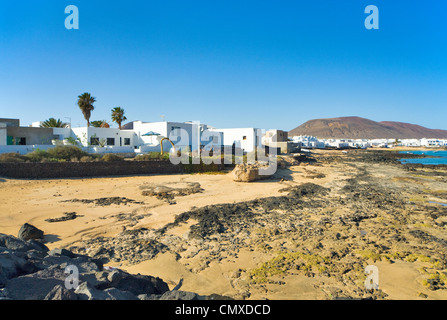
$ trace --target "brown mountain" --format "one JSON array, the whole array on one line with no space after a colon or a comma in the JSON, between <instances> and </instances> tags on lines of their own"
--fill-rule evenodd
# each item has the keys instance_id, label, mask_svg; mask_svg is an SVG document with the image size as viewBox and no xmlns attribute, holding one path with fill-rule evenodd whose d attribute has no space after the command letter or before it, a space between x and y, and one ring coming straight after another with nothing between
<instances>
[{"instance_id":1,"label":"brown mountain","mask_svg":"<svg viewBox=\"0 0 447 320\"><path fill-rule=\"evenodd\" d=\"M396 139L413 138L419 139L422 138L447 138L447 130L429 129L418 125L406 123L388 121L378 122L359 117L340 117L338 118L320 119L310 120L289 132L289 137L303 135L315 136L319 138L342 138L363 139L367 138L371 139L380 138Z\"/></svg>"}]
</instances>

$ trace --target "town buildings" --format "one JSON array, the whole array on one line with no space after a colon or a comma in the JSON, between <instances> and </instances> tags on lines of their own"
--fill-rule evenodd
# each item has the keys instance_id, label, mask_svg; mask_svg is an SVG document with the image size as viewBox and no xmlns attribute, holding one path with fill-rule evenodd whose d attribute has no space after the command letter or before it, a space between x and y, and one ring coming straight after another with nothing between
<instances>
[{"instance_id":1,"label":"town buildings","mask_svg":"<svg viewBox=\"0 0 447 320\"><path fill-rule=\"evenodd\" d=\"M277 130L262 130L258 128L218 128L192 121L182 122L170 122L166 121L156 122L133 121L123 126L121 130L117 128L79 127L53 128L41 128L37 122L28 127L20 126L20 119L8 119L0 118L0 153L17 152L25 154L37 149L45 150L56 145L76 145L92 153L124 153L139 154L151 152L160 152L162 145L165 152L176 150L185 150L193 152L205 150L240 155L253 152L259 149L266 149L277 154L298 152L301 148L313 149L334 148L338 149L405 146L406 147L447 147L447 139L424 138L417 139L321 139L311 136L300 136L288 137L287 131Z\"/></svg>"},{"instance_id":2,"label":"town buildings","mask_svg":"<svg viewBox=\"0 0 447 320\"><path fill-rule=\"evenodd\" d=\"M255 128L215 128L195 121L181 122L150 122L134 121L125 125L122 130L115 128L82 127L74 128L69 127L63 128L45 128L37 127L38 122L29 127L19 127L19 119L0 119L0 153L11 152L27 153L37 149L47 149L57 145L76 145L93 153L134 153L161 152L161 143L164 151L170 151L174 145L174 150L185 150L192 151L205 149L223 151L225 148L231 152L239 151L243 153L251 152L262 145L262 130Z\"/></svg>"}]
</instances>

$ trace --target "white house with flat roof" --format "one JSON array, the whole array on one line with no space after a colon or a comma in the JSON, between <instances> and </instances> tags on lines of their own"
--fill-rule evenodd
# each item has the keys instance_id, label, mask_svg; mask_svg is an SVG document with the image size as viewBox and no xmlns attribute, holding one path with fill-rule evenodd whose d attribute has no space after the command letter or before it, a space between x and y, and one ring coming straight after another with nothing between
<instances>
[{"instance_id":1,"label":"white house with flat roof","mask_svg":"<svg viewBox=\"0 0 447 320\"><path fill-rule=\"evenodd\" d=\"M292 141L296 143L299 143L301 147L308 148L325 148L325 144L324 140L320 140L316 137L314 136L303 135L299 136L296 136L292 137Z\"/></svg>"},{"instance_id":2,"label":"white house with flat roof","mask_svg":"<svg viewBox=\"0 0 447 320\"><path fill-rule=\"evenodd\" d=\"M253 128L227 128L223 129L219 128L211 128L210 131L223 133L223 145L227 147L232 147L239 148L246 152L251 152L255 150L255 146L261 146L262 142L262 133L261 129Z\"/></svg>"},{"instance_id":3,"label":"white house with flat roof","mask_svg":"<svg viewBox=\"0 0 447 320\"><path fill-rule=\"evenodd\" d=\"M117 128L78 127L80 128L53 128L54 134L60 142L64 141L64 144L71 144L67 139L74 141L76 141L77 146L94 148L92 151L101 152L114 152L125 153L134 152L138 141L135 134L132 130L121 130Z\"/></svg>"},{"instance_id":4,"label":"white house with flat roof","mask_svg":"<svg viewBox=\"0 0 447 320\"><path fill-rule=\"evenodd\" d=\"M447 145L447 140L442 139L428 138L424 138L422 139L421 140L421 145L426 147L443 146Z\"/></svg>"},{"instance_id":5,"label":"white house with flat roof","mask_svg":"<svg viewBox=\"0 0 447 320\"><path fill-rule=\"evenodd\" d=\"M192 121L190 122L151 122L133 121L133 131L136 135L137 143L141 148L142 153L143 152L153 151L154 148L160 151L160 141L164 138L168 138L175 146L176 150L187 148L192 151L206 146L211 147L220 145L223 137L220 133L209 131L207 125ZM172 147L171 142L164 140L163 143L163 150L169 151Z\"/></svg>"}]
</instances>

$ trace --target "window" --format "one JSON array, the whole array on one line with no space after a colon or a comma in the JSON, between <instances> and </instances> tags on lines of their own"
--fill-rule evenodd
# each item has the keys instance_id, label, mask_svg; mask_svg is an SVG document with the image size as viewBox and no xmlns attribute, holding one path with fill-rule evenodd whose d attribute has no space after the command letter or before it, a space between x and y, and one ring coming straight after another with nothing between
<instances>
[{"instance_id":1,"label":"window","mask_svg":"<svg viewBox=\"0 0 447 320\"><path fill-rule=\"evenodd\" d=\"M124 145L129 146L130 144L130 138L124 138Z\"/></svg>"},{"instance_id":2,"label":"window","mask_svg":"<svg viewBox=\"0 0 447 320\"><path fill-rule=\"evenodd\" d=\"M26 145L26 138L24 137L17 137L15 138L16 142L16 145Z\"/></svg>"},{"instance_id":3,"label":"window","mask_svg":"<svg viewBox=\"0 0 447 320\"><path fill-rule=\"evenodd\" d=\"M247 140L247 136L243 136L243 140Z\"/></svg>"},{"instance_id":4,"label":"window","mask_svg":"<svg viewBox=\"0 0 447 320\"><path fill-rule=\"evenodd\" d=\"M114 146L115 144L115 138L107 138L107 145L110 146Z\"/></svg>"},{"instance_id":5,"label":"window","mask_svg":"<svg viewBox=\"0 0 447 320\"><path fill-rule=\"evenodd\" d=\"M93 145L99 145L99 138L97 137L91 137L90 140L90 144Z\"/></svg>"}]
</instances>

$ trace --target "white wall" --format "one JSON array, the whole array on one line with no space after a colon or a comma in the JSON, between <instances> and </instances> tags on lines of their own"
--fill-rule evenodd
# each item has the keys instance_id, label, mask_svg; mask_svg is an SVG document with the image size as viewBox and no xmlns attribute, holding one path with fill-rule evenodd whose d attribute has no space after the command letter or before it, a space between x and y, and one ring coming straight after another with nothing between
<instances>
[{"instance_id":1,"label":"white wall","mask_svg":"<svg viewBox=\"0 0 447 320\"><path fill-rule=\"evenodd\" d=\"M0 146L6 146L7 144L7 127L6 123L0 123Z\"/></svg>"},{"instance_id":2,"label":"white wall","mask_svg":"<svg viewBox=\"0 0 447 320\"><path fill-rule=\"evenodd\" d=\"M152 147L150 150L155 150L160 151L160 139L167 137L175 144L176 149L179 149L183 147L190 146L193 151L196 148L200 137L200 144L203 145L210 143L208 139L202 141L200 132L207 129L207 125L187 122L160 122L144 123L140 121L136 121L134 124L134 131L142 148L141 150L149 150L147 147ZM163 141L163 147L164 151L169 151L173 146L167 141ZM151 131L160 134L159 136L142 136ZM181 129L178 131L174 130L176 129Z\"/></svg>"},{"instance_id":3,"label":"white wall","mask_svg":"<svg viewBox=\"0 0 447 320\"><path fill-rule=\"evenodd\" d=\"M127 154L134 153L136 149L132 146L107 146L103 147L95 146L91 146L89 147L83 147L82 149L87 152L90 153L104 154L107 153L123 153Z\"/></svg>"},{"instance_id":4,"label":"white wall","mask_svg":"<svg viewBox=\"0 0 447 320\"><path fill-rule=\"evenodd\" d=\"M159 145L159 141L156 137L167 137L167 122L157 122L145 123L140 121L136 121L132 124L134 125L133 130L135 132L137 141L136 145L150 145L154 146ZM160 136L142 136L151 131L160 134Z\"/></svg>"},{"instance_id":5,"label":"white wall","mask_svg":"<svg viewBox=\"0 0 447 320\"><path fill-rule=\"evenodd\" d=\"M0 154L5 153L18 153L22 155L32 152L37 149L43 150L47 150L54 147L53 145L11 145L7 146L0 146Z\"/></svg>"},{"instance_id":6,"label":"white wall","mask_svg":"<svg viewBox=\"0 0 447 320\"><path fill-rule=\"evenodd\" d=\"M256 140L256 130L258 129L252 128L236 128L222 129L214 128L210 131L223 132L223 144L226 146L232 146L234 142L237 147L242 149L246 152L250 152L254 150L255 145L261 143L262 135L260 135Z\"/></svg>"},{"instance_id":7,"label":"white wall","mask_svg":"<svg viewBox=\"0 0 447 320\"><path fill-rule=\"evenodd\" d=\"M72 130L69 128L53 128L53 135L58 136L59 136L59 140L63 140L67 138L71 137L76 139L76 137Z\"/></svg>"},{"instance_id":8,"label":"white wall","mask_svg":"<svg viewBox=\"0 0 447 320\"><path fill-rule=\"evenodd\" d=\"M103 140L108 146L121 147L131 147L133 148L139 144L137 144L138 140L133 130L121 130L117 128L110 128L83 127L79 128L72 128L72 137L76 139L79 138L83 146L88 146L91 141L91 137L96 137L101 141ZM114 138L114 145L108 145L107 143L108 138ZM125 145L125 140L126 138L130 139L130 145Z\"/></svg>"}]
</instances>

